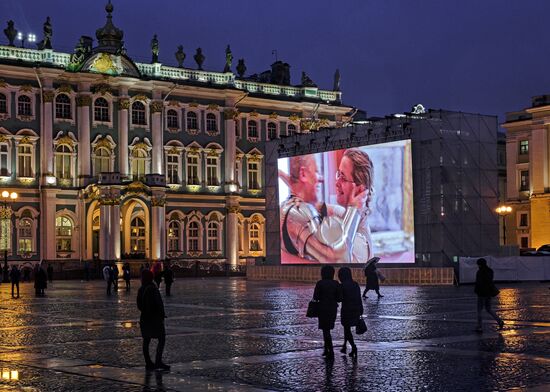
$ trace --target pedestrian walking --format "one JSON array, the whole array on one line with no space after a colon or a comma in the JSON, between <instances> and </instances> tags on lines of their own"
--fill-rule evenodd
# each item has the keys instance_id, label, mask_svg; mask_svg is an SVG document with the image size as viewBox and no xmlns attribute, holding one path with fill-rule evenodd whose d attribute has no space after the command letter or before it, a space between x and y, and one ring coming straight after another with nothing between
<instances>
[{"instance_id":1,"label":"pedestrian walking","mask_svg":"<svg viewBox=\"0 0 550 392\"><path fill-rule=\"evenodd\" d=\"M34 283L36 297L37 296L41 296L41 297L45 296L45 290L47 287L47 274L43 267L37 264L35 275L35 285Z\"/></svg>"},{"instance_id":2,"label":"pedestrian walking","mask_svg":"<svg viewBox=\"0 0 550 392\"><path fill-rule=\"evenodd\" d=\"M106 290L107 295L111 295L111 286L113 282L112 281L112 275L111 268L109 265L105 265L102 271L103 271L103 277L107 284L107 292Z\"/></svg>"},{"instance_id":3,"label":"pedestrian walking","mask_svg":"<svg viewBox=\"0 0 550 392\"><path fill-rule=\"evenodd\" d=\"M131 287L130 282L131 278L130 269L130 264L127 262L126 262L123 267L123 278L125 282L125 285L126 291L129 291Z\"/></svg>"},{"instance_id":4,"label":"pedestrian walking","mask_svg":"<svg viewBox=\"0 0 550 392\"><path fill-rule=\"evenodd\" d=\"M116 264L116 263L113 262L111 266L112 277L113 287L114 291L118 291L118 286L119 270Z\"/></svg>"},{"instance_id":5,"label":"pedestrian walking","mask_svg":"<svg viewBox=\"0 0 550 392\"><path fill-rule=\"evenodd\" d=\"M21 274L20 270L18 269L17 265L12 265L12 268L10 272L11 290L12 299L13 298L15 298L14 292L14 288L16 288L17 292L17 298L19 298L19 285Z\"/></svg>"},{"instance_id":6,"label":"pedestrian walking","mask_svg":"<svg viewBox=\"0 0 550 392\"><path fill-rule=\"evenodd\" d=\"M50 283L54 282L53 281L53 266L50 264L48 264L47 271L47 277Z\"/></svg>"},{"instance_id":7,"label":"pedestrian walking","mask_svg":"<svg viewBox=\"0 0 550 392\"><path fill-rule=\"evenodd\" d=\"M366 285L362 295L363 298L367 298L367 292L370 290L374 290L379 298L383 297L379 290L379 280L380 274L376 267L376 263L381 259L377 257L374 257L367 261L366 266L364 270L364 274L366 279Z\"/></svg>"},{"instance_id":8,"label":"pedestrian walking","mask_svg":"<svg viewBox=\"0 0 550 392\"><path fill-rule=\"evenodd\" d=\"M476 332L482 332L482 315L483 307L487 311L498 324L498 328L502 329L504 325L504 321L492 310L492 298L497 296L499 292L493 281L494 275L493 270L487 266L487 261L483 258L477 259L478 270L476 275L476 279L474 291L478 295L477 306L477 323Z\"/></svg>"},{"instance_id":9,"label":"pedestrian walking","mask_svg":"<svg viewBox=\"0 0 550 392\"><path fill-rule=\"evenodd\" d=\"M313 300L319 302L318 329L323 330L324 348L323 355L328 359L334 359L334 354L333 343L331 334L331 330L334 329L337 312L338 304L341 300L341 289L339 284L334 279L335 270L332 266L326 265L321 268L321 279L316 284L313 295Z\"/></svg>"},{"instance_id":10,"label":"pedestrian walking","mask_svg":"<svg viewBox=\"0 0 550 392\"><path fill-rule=\"evenodd\" d=\"M154 274L148 270L144 270L142 276L142 285L138 291L137 300L137 306L141 313L140 318L140 328L143 339L143 346L142 346L146 370L170 370L170 367L162 362L162 357L165 344L166 333L165 332L164 320L166 317L163 302L158 288L153 282ZM149 349L151 339L158 339L155 363L151 359Z\"/></svg>"},{"instance_id":11,"label":"pedestrian walking","mask_svg":"<svg viewBox=\"0 0 550 392\"><path fill-rule=\"evenodd\" d=\"M359 284L353 280L350 268L346 267L341 267L338 272L338 277L341 283L342 297L341 323L344 328L344 342L341 351L345 355L347 351L347 342L349 342L351 347L350 357L357 358L357 348L354 342L353 334L350 327L357 326L363 313L363 306L361 298L361 292Z\"/></svg>"},{"instance_id":12,"label":"pedestrian walking","mask_svg":"<svg viewBox=\"0 0 550 392\"><path fill-rule=\"evenodd\" d=\"M171 287L174 281L174 273L172 268L170 262L166 262L164 269L163 276L164 276L165 288L166 296L171 296Z\"/></svg>"},{"instance_id":13,"label":"pedestrian walking","mask_svg":"<svg viewBox=\"0 0 550 392\"><path fill-rule=\"evenodd\" d=\"M152 271L154 275L154 280L157 285L158 288L160 288L160 285L162 281L162 265L160 261L157 261L153 264Z\"/></svg>"}]
</instances>

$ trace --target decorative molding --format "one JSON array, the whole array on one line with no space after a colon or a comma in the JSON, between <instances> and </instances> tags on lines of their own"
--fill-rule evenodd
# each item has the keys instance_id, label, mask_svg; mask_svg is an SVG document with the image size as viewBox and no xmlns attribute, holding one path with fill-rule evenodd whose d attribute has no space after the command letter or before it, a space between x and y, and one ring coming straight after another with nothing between
<instances>
[{"instance_id":1,"label":"decorative molding","mask_svg":"<svg viewBox=\"0 0 550 392\"><path fill-rule=\"evenodd\" d=\"M239 207L241 206L228 206L227 208L227 212L230 213L235 213L237 214L241 212L243 210Z\"/></svg>"},{"instance_id":2,"label":"decorative molding","mask_svg":"<svg viewBox=\"0 0 550 392\"><path fill-rule=\"evenodd\" d=\"M11 218L13 211L10 206L1 206L0 209L0 219L10 219L11 221Z\"/></svg>"},{"instance_id":3,"label":"decorative molding","mask_svg":"<svg viewBox=\"0 0 550 392\"><path fill-rule=\"evenodd\" d=\"M210 104L207 106L207 110L215 111L219 110L219 106L216 104Z\"/></svg>"},{"instance_id":4,"label":"decorative molding","mask_svg":"<svg viewBox=\"0 0 550 392\"><path fill-rule=\"evenodd\" d=\"M10 138L8 136L0 134L0 143L7 142L9 142Z\"/></svg>"},{"instance_id":5,"label":"decorative molding","mask_svg":"<svg viewBox=\"0 0 550 392\"><path fill-rule=\"evenodd\" d=\"M180 105L179 101L173 100L172 100L168 102L168 106L173 107L179 107Z\"/></svg>"},{"instance_id":6,"label":"decorative molding","mask_svg":"<svg viewBox=\"0 0 550 392\"><path fill-rule=\"evenodd\" d=\"M60 145L67 145L72 148L74 147L75 143L75 141L68 135L64 135L55 140L54 139L55 144Z\"/></svg>"},{"instance_id":7,"label":"decorative molding","mask_svg":"<svg viewBox=\"0 0 550 392\"><path fill-rule=\"evenodd\" d=\"M296 114L292 114L289 116L289 120L292 121L296 121L300 120L300 117Z\"/></svg>"},{"instance_id":8,"label":"decorative molding","mask_svg":"<svg viewBox=\"0 0 550 392\"><path fill-rule=\"evenodd\" d=\"M200 105L196 102L191 102L187 105L190 107L194 107L195 108L199 106Z\"/></svg>"},{"instance_id":9,"label":"decorative molding","mask_svg":"<svg viewBox=\"0 0 550 392\"><path fill-rule=\"evenodd\" d=\"M58 93L65 93L70 94L74 92L74 91L71 85L67 84L62 84L57 90Z\"/></svg>"},{"instance_id":10,"label":"decorative molding","mask_svg":"<svg viewBox=\"0 0 550 392\"><path fill-rule=\"evenodd\" d=\"M8 86L7 82L3 79L0 79L0 88L4 88Z\"/></svg>"},{"instance_id":11,"label":"decorative molding","mask_svg":"<svg viewBox=\"0 0 550 392\"><path fill-rule=\"evenodd\" d=\"M99 200L99 204L102 205L107 205L107 206L111 205L111 206L120 204L120 199L117 197L108 197L102 196Z\"/></svg>"},{"instance_id":12,"label":"decorative molding","mask_svg":"<svg viewBox=\"0 0 550 392\"><path fill-rule=\"evenodd\" d=\"M146 102L148 101L148 97L147 96L143 94L140 94L133 97L134 102L135 101L141 101Z\"/></svg>"},{"instance_id":13,"label":"decorative molding","mask_svg":"<svg viewBox=\"0 0 550 392\"><path fill-rule=\"evenodd\" d=\"M251 117L255 118L259 116L259 113L255 111L253 111L249 113L249 117Z\"/></svg>"},{"instance_id":14,"label":"decorative molding","mask_svg":"<svg viewBox=\"0 0 550 392\"><path fill-rule=\"evenodd\" d=\"M225 109L224 112L224 119L227 120L234 120L238 117L239 113L239 111L235 109Z\"/></svg>"},{"instance_id":15,"label":"decorative molding","mask_svg":"<svg viewBox=\"0 0 550 392\"><path fill-rule=\"evenodd\" d=\"M126 189L127 193L138 194L147 194L149 191L149 187L140 181L134 181L128 185Z\"/></svg>"},{"instance_id":16,"label":"decorative molding","mask_svg":"<svg viewBox=\"0 0 550 392\"><path fill-rule=\"evenodd\" d=\"M21 92L31 92L33 91L33 87L31 85L27 84L23 85L19 88L20 93Z\"/></svg>"},{"instance_id":17,"label":"decorative molding","mask_svg":"<svg viewBox=\"0 0 550 392\"><path fill-rule=\"evenodd\" d=\"M278 114L274 112L272 112L269 116L270 119L276 119L278 118Z\"/></svg>"},{"instance_id":18,"label":"decorative molding","mask_svg":"<svg viewBox=\"0 0 550 392\"><path fill-rule=\"evenodd\" d=\"M164 207L166 204L166 197L164 196L158 196L154 197L151 197L151 206L154 207Z\"/></svg>"},{"instance_id":19,"label":"decorative molding","mask_svg":"<svg viewBox=\"0 0 550 392\"><path fill-rule=\"evenodd\" d=\"M92 87L92 91L96 94L101 94L99 95L104 96L106 94L111 94L112 96L112 91L108 84L102 83L103 84L99 84Z\"/></svg>"},{"instance_id":20,"label":"decorative molding","mask_svg":"<svg viewBox=\"0 0 550 392\"><path fill-rule=\"evenodd\" d=\"M49 103L53 102L54 96L55 96L55 92L51 90L47 90L43 92L42 97L43 95L43 100L45 103Z\"/></svg>"},{"instance_id":21,"label":"decorative molding","mask_svg":"<svg viewBox=\"0 0 550 392\"><path fill-rule=\"evenodd\" d=\"M161 113L163 109L163 102L161 101L152 101L150 105L151 113Z\"/></svg>"},{"instance_id":22,"label":"decorative molding","mask_svg":"<svg viewBox=\"0 0 550 392\"><path fill-rule=\"evenodd\" d=\"M92 101L92 97L89 95L79 95L77 98L77 106L81 107L86 106L91 106Z\"/></svg>"},{"instance_id":23,"label":"decorative molding","mask_svg":"<svg viewBox=\"0 0 550 392\"><path fill-rule=\"evenodd\" d=\"M120 111L121 110L128 110L130 107L130 100L127 98L119 98L118 102Z\"/></svg>"},{"instance_id":24,"label":"decorative molding","mask_svg":"<svg viewBox=\"0 0 550 392\"><path fill-rule=\"evenodd\" d=\"M19 140L18 144L34 144L32 138L31 140L30 136L24 136Z\"/></svg>"}]
</instances>

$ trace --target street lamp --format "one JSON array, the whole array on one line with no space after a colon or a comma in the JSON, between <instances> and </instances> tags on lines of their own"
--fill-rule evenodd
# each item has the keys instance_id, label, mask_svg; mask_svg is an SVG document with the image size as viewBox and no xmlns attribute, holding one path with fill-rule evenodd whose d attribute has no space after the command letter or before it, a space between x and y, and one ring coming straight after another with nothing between
<instances>
[{"instance_id":1,"label":"street lamp","mask_svg":"<svg viewBox=\"0 0 550 392\"><path fill-rule=\"evenodd\" d=\"M500 205L502 206L497 207L495 211L497 212L497 214L503 218L503 245L506 245L506 216L510 214L512 212L512 208L510 206L504 205Z\"/></svg>"},{"instance_id":2,"label":"street lamp","mask_svg":"<svg viewBox=\"0 0 550 392\"><path fill-rule=\"evenodd\" d=\"M12 210L8 203L13 202L17 199L18 195L16 192L11 192L11 193L5 190L1 193L2 199L1 198L0 215L0 235L1 233L0 249L4 249L4 258L3 277L2 281L5 283L9 283L8 258L8 250L10 249L11 241L11 220Z\"/></svg>"},{"instance_id":3,"label":"street lamp","mask_svg":"<svg viewBox=\"0 0 550 392\"><path fill-rule=\"evenodd\" d=\"M18 32L17 37L17 39L21 41L21 48L25 48L25 43L26 39L29 43L33 43L36 42L36 35L32 33L28 33L25 37L25 34L21 32Z\"/></svg>"}]
</instances>

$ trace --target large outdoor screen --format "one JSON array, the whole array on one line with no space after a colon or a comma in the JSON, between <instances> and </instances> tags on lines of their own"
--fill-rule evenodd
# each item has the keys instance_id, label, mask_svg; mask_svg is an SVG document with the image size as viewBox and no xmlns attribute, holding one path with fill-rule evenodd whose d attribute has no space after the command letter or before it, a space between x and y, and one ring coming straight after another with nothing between
<instances>
[{"instance_id":1,"label":"large outdoor screen","mask_svg":"<svg viewBox=\"0 0 550 392\"><path fill-rule=\"evenodd\" d=\"M364 263L373 256L381 257L380 263L414 263L414 237L411 144L410 139L392 142L278 159L281 239L281 260L282 264L327 263Z\"/></svg>"}]
</instances>

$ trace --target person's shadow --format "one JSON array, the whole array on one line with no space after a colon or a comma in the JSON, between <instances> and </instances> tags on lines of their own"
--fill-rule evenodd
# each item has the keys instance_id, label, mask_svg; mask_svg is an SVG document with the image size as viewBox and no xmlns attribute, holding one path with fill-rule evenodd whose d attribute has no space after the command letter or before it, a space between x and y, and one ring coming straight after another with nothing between
<instances>
[{"instance_id":1,"label":"person's shadow","mask_svg":"<svg viewBox=\"0 0 550 392\"><path fill-rule=\"evenodd\" d=\"M143 392L162 392L166 391L166 390L163 384L163 372L159 371L147 371L145 374L145 378L144 383ZM153 386L152 380L154 374L155 384Z\"/></svg>"}]
</instances>

